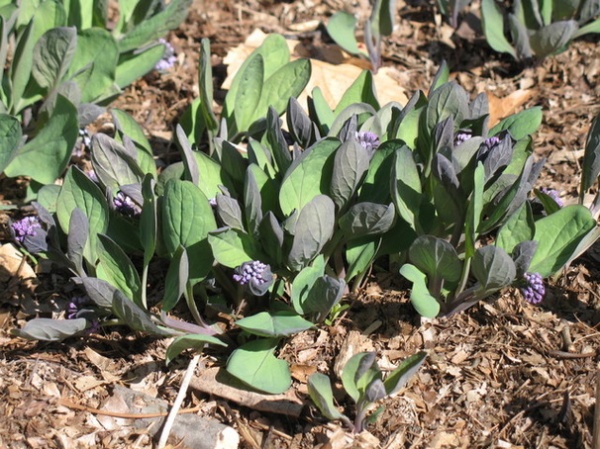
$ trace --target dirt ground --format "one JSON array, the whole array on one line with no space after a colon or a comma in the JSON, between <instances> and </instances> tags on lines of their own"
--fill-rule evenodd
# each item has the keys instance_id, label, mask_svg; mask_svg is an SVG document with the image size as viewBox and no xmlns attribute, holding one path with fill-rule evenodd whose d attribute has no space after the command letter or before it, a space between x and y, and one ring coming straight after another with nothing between
<instances>
[{"instance_id":1,"label":"dirt ground","mask_svg":"<svg viewBox=\"0 0 600 449\"><path fill-rule=\"evenodd\" d=\"M291 363L294 380L293 393L306 401L306 376L317 370L331 375L335 362L351 341L363 349L375 349L384 370L424 347L430 353L423 367L400 395L384 402L385 410L363 437L350 444L337 425L325 422L308 404L298 418L253 410L215 395L191 390L183 406L235 428L241 436L240 447L285 449L361 447L432 449L453 448L590 448L600 339L600 252L594 247L547 285L547 298L537 307L522 300L516 290L509 289L460 315L422 322L408 303L408 293L398 274L376 266L366 287L355 297L345 299L351 306L334 324L300 334L287 343L279 355ZM0 448L153 448L148 431L124 425L116 430L105 427L93 411L102 407L117 383L173 402L190 358L180 357L168 370L164 365L165 343L122 331L54 344L29 342L11 337L9 330L24 323L36 309L43 314L69 298L68 274L52 272L38 268L39 285L29 285L9 276L0 279ZM384 65L398 68L400 85L411 94L419 89L426 91L442 59L448 61L453 77L471 93L486 92L494 96L498 107L510 112L523 107L542 106L545 118L533 141L536 154L548 160L538 186L558 189L565 203L575 202L586 136L592 119L600 113L600 48L596 39L577 40L566 52L527 68L489 50L471 16L464 20L456 38L442 22L432 1L398 0L398 27L384 45ZM225 96L220 87L226 76L225 55L256 28L298 39L317 48L328 38L311 21L325 21L334 12L341 9L364 14L366 0L224 1L196 0L186 22L168 36L179 58L176 67L166 74L152 73L127 89L114 105L132 114L144 127L159 156L167 161L177 152L167 144L178 119L197 94L197 65L201 38L210 38L217 103ZM210 366L214 360L207 356L202 365ZM308 31L298 31L298 24L307 24ZM352 414L348 401L339 401ZM77 409L68 404L78 404L89 411Z\"/></svg>"}]
</instances>

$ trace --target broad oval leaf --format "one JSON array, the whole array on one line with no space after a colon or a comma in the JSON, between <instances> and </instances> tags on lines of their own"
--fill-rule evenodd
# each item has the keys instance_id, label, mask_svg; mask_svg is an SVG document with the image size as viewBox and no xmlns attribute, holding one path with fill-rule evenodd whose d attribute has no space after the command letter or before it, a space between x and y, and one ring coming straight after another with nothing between
<instances>
[{"instance_id":1,"label":"broad oval leaf","mask_svg":"<svg viewBox=\"0 0 600 449\"><path fill-rule=\"evenodd\" d=\"M343 419L346 417L335 407L333 400L333 394L329 377L321 373L318 372L311 375L308 379L307 385L309 394L310 397L321 413L330 420Z\"/></svg>"},{"instance_id":2,"label":"broad oval leaf","mask_svg":"<svg viewBox=\"0 0 600 449\"><path fill-rule=\"evenodd\" d=\"M290 336L313 327L313 323L305 319L290 309L291 310L279 310L272 312L263 311L251 316L240 319L235 324L247 332L256 335L266 337L283 337Z\"/></svg>"},{"instance_id":3,"label":"broad oval leaf","mask_svg":"<svg viewBox=\"0 0 600 449\"><path fill-rule=\"evenodd\" d=\"M462 272L462 263L454 247L447 241L437 237L429 235L425 235L417 238L410 248L409 253L409 259L420 271L431 277L444 279L450 282L458 282Z\"/></svg>"},{"instance_id":4,"label":"broad oval leaf","mask_svg":"<svg viewBox=\"0 0 600 449\"><path fill-rule=\"evenodd\" d=\"M107 201L104 195L97 185L76 167L75 167L70 169L65 178L57 202L57 213L58 221L64 233L68 233L72 211L76 208L80 209L88 219L90 232L90 237L84 251L84 256L90 264L94 265L97 257L98 234L105 234L108 228L109 212Z\"/></svg>"},{"instance_id":5,"label":"broad oval leaf","mask_svg":"<svg viewBox=\"0 0 600 449\"><path fill-rule=\"evenodd\" d=\"M223 346L227 346L224 342L213 336L202 334L191 334L177 337L169 346L167 349L165 357L165 362L167 365L184 351L188 349L194 349L201 350L208 344Z\"/></svg>"},{"instance_id":6,"label":"broad oval leaf","mask_svg":"<svg viewBox=\"0 0 600 449\"><path fill-rule=\"evenodd\" d=\"M327 31L331 38L342 48L349 53L356 55L361 54L355 35L357 19L350 13L343 11L338 11L331 16L326 26Z\"/></svg>"},{"instance_id":7,"label":"broad oval leaf","mask_svg":"<svg viewBox=\"0 0 600 449\"><path fill-rule=\"evenodd\" d=\"M563 267L570 259L582 238L595 227L596 223L588 209L579 205L569 205L554 213L537 221L535 225L535 233L534 240L538 242L538 248L528 270L533 273L537 272L543 277L548 277Z\"/></svg>"},{"instance_id":8,"label":"broad oval leaf","mask_svg":"<svg viewBox=\"0 0 600 449\"><path fill-rule=\"evenodd\" d=\"M180 245L184 247L188 254L190 265L190 279L195 280L200 279L206 276L212 267L213 259L208 241L209 232L215 230L217 227L213 212L208 200L198 187L188 181L172 180L166 183L162 204L162 221L163 239L166 249L170 254L174 254Z\"/></svg>"},{"instance_id":9,"label":"broad oval leaf","mask_svg":"<svg viewBox=\"0 0 600 449\"><path fill-rule=\"evenodd\" d=\"M474 276L486 292L492 292L512 284L516 276L516 267L511 257L501 248L489 245L478 249L474 254L471 269Z\"/></svg>"},{"instance_id":10,"label":"broad oval leaf","mask_svg":"<svg viewBox=\"0 0 600 449\"><path fill-rule=\"evenodd\" d=\"M138 274L136 268L120 246L107 236L99 233L98 262L96 269L96 273L97 277L110 283L125 294L129 298L141 306L141 282Z\"/></svg>"},{"instance_id":11,"label":"broad oval leaf","mask_svg":"<svg viewBox=\"0 0 600 449\"><path fill-rule=\"evenodd\" d=\"M343 208L354 194L365 174L369 166L369 156L365 148L354 139L349 139L340 146L335 153L333 167L330 190L330 195L339 209Z\"/></svg>"},{"instance_id":12,"label":"broad oval leaf","mask_svg":"<svg viewBox=\"0 0 600 449\"><path fill-rule=\"evenodd\" d=\"M221 228L210 233L208 238L212 251L217 262L229 268L235 268L246 262L254 260L265 260L261 255L260 248L255 240L243 232L238 230L227 228Z\"/></svg>"},{"instance_id":13,"label":"broad oval leaf","mask_svg":"<svg viewBox=\"0 0 600 449\"><path fill-rule=\"evenodd\" d=\"M398 392L418 370L425 360L427 353L423 351L421 351L404 360L399 366L386 377L384 384L387 394L388 395L392 395Z\"/></svg>"},{"instance_id":14,"label":"broad oval leaf","mask_svg":"<svg viewBox=\"0 0 600 449\"><path fill-rule=\"evenodd\" d=\"M298 219L296 223L294 236L288 259L290 267L294 270L299 270L303 268L318 255L325 245L333 236L335 225L335 206L332 200L328 197L324 195L318 195L309 202L300 212Z\"/></svg>"},{"instance_id":15,"label":"broad oval leaf","mask_svg":"<svg viewBox=\"0 0 600 449\"><path fill-rule=\"evenodd\" d=\"M16 153L21 142L22 135L20 123L18 119L6 114L0 114L0 173L2 173L6 167L9 164Z\"/></svg>"},{"instance_id":16,"label":"broad oval leaf","mask_svg":"<svg viewBox=\"0 0 600 449\"><path fill-rule=\"evenodd\" d=\"M289 169L284 178L279 193L279 201L281 209L285 216L289 216L293 210L300 211L309 202L318 195L328 193L330 184L333 159L332 155L339 146L339 142L335 139L326 139L319 142L312 147L304 151Z\"/></svg>"},{"instance_id":17,"label":"broad oval leaf","mask_svg":"<svg viewBox=\"0 0 600 449\"><path fill-rule=\"evenodd\" d=\"M387 232L393 226L396 213L393 204L385 205L365 202L361 202L352 206L347 213L340 217L339 225L348 239L352 239L364 236L373 235L381 235Z\"/></svg>"},{"instance_id":18,"label":"broad oval leaf","mask_svg":"<svg viewBox=\"0 0 600 449\"><path fill-rule=\"evenodd\" d=\"M84 318L79 318L68 320L57 320L49 318L34 318L26 323L24 327L20 329L15 329L10 332L20 337L31 340L54 341L60 341L84 331L87 327L87 320Z\"/></svg>"},{"instance_id":19,"label":"broad oval leaf","mask_svg":"<svg viewBox=\"0 0 600 449\"><path fill-rule=\"evenodd\" d=\"M33 51L33 58L32 75L40 87L50 89L55 87L61 80L67 72L74 56L77 44L76 28L72 27L57 27L49 30L37 41Z\"/></svg>"},{"instance_id":20,"label":"broad oval leaf","mask_svg":"<svg viewBox=\"0 0 600 449\"><path fill-rule=\"evenodd\" d=\"M413 283L410 296L411 302L416 311L422 316L429 318L434 318L440 313L440 305L436 298L431 295L427 287L426 279L426 275L413 265L409 264L404 264L400 270L400 274Z\"/></svg>"},{"instance_id":21,"label":"broad oval leaf","mask_svg":"<svg viewBox=\"0 0 600 449\"><path fill-rule=\"evenodd\" d=\"M283 393L291 386L291 377L288 365L284 360L277 359L273 354L279 340L277 339L260 339L252 341L241 346L232 353L228 361L226 369L230 374L245 384L257 390L270 394L278 394Z\"/></svg>"}]
</instances>

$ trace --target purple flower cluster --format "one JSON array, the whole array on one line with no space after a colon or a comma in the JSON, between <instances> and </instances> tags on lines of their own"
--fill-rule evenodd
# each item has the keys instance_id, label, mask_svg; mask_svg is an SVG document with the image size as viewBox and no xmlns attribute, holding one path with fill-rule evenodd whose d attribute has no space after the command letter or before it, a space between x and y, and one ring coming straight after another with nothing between
<instances>
[{"instance_id":1,"label":"purple flower cluster","mask_svg":"<svg viewBox=\"0 0 600 449\"><path fill-rule=\"evenodd\" d=\"M261 296L265 294L270 286L273 282L273 275L269 265L258 261L247 262L236 268L232 278L239 284L248 287L251 293L257 296Z\"/></svg>"},{"instance_id":2,"label":"purple flower cluster","mask_svg":"<svg viewBox=\"0 0 600 449\"><path fill-rule=\"evenodd\" d=\"M100 331L100 323L94 311L91 307L93 303L87 296L78 296L77 297L73 297L67 306L66 314L66 318L69 319L83 318L87 319L88 326L86 330L87 333L92 333Z\"/></svg>"},{"instance_id":3,"label":"purple flower cluster","mask_svg":"<svg viewBox=\"0 0 600 449\"><path fill-rule=\"evenodd\" d=\"M554 202L560 207L564 206L564 201L560 198L560 194L557 190L548 188L543 188L539 190L545 194L551 197Z\"/></svg>"},{"instance_id":4,"label":"purple flower cluster","mask_svg":"<svg viewBox=\"0 0 600 449\"><path fill-rule=\"evenodd\" d=\"M371 157L380 144L379 137L375 133L367 131L359 131L361 132L356 132L355 136L359 144L365 149Z\"/></svg>"},{"instance_id":5,"label":"purple flower cluster","mask_svg":"<svg viewBox=\"0 0 600 449\"><path fill-rule=\"evenodd\" d=\"M537 304L541 302L545 295L545 288L542 276L538 273L524 273L524 286L520 287L521 293L526 301L533 304Z\"/></svg>"},{"instance_id":6,"label":"purple flower cluster","mask_svg":"<svg viewBox=\"0 0 600 449\"><path fill-rule=\"evenodd\" d=\"M123 192L119 191L113 200L113 204L116 210L120 213L126 216L130 217L134 217L138 216L141 212L140 206L135 203L132 199Z\"/></svg>"},{"instance_id":7,"label":"purple flower cluster","mask_svg":"<svg viewBox=\"0 0 600 449\"><path fill-rule=\"evenodd\" d=\"M174 49L171 44L164 39L160 38L159 42L165 46L165 51L162 58L155 64L155 69L160 72L165 72L171 69L175 64L177 60L175 54Z\"/></svg>"},{"instance_id":8,"label":"purple flower cluster","mask_svg":"<svg viewBox=\"0 0 600 449\"><path fill-rule=\"evenodd\" d=\"M27 236L31 236L32 237L36 235L38 229L41 229L41 224L36 216L27 216L17 221L12 223L12 228L15 234L15 238L18 242L22 244Z\"/></svg>"},{"instance_id":9,"label":"purple flower cluster","mask_svg":"<svg viewBox=\"0 0 600 449\"><path fill-rule=\"evenodd\" d=\"M89 301L84 297L73 297L68 304L66 312L66 319L74 319L78 317L77 315L82 307L88 305Z\"/></svg>"},{"instance_id":10,"label":"purple flower cluster","mask_svg":"<svg viewBox=\"0 0 600 449\"><path fill-rule=\"evenodd\" d=\"M470 139L471 139L472 135L470 132L461 131L456 134L454 141L454 146L457 146L465 142Z\"/></svg>"},{"instance_id":11,"label":"purple flower cluster","mask_svg":"<svg viewBox=\"0 0 600 449\"><path fill-rule=\"evenodd\" d=\"M496 136L491 136L493 137L486 138L483 143L482 145L486 147L490 150L500 144L501 139Z\"/></svg>"}]
</instances>

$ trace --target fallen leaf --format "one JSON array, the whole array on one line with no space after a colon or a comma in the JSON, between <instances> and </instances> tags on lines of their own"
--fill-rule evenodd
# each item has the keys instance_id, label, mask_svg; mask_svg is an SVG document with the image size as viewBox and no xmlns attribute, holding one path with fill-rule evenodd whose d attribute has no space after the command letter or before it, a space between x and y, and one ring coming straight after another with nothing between
<instances>
[{"instance_id":1,"label":"fallen leaf","mask_svg":"<svg viewBox=\"0 0 600 449\"><path fill-rule=\"evenodd\" d=\"M494 126L501 120L513 114L518 111L520 107L524 105L535 93L535 89L522 89L516 91L505 97L501 98L497 97L492 92L487 92L489 104L490 118L490 127Z\"/></svg>"}]
</instances>

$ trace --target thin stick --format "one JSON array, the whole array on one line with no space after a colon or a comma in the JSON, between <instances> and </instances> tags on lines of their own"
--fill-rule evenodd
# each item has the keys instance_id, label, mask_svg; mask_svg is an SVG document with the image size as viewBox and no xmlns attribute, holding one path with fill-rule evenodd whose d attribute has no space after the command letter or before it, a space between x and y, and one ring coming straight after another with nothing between
<instances>
[{"instance_id":1,"label":"thin stick","mask_svg":"<svg viewBox=\"0 0 600 449\"><path fill-rule=\"evenodd\" d=\"M163 449L167 442L171 429L173 425L179 409L187 393L188 387L200 358L200 354L196 354L189 364L181 385L178 394L168 415L165 422L157 447L157 449Z\"/></svg>"},{"instance_id":2,"label":"thin stick","mask_svg":"<svg viewBox=\"0 0 600 449\"><path fill-rule=\"evenodd\" d=\"M593 428L592 449L600 449L600 370L597 369L596 386L596 401L594 415Z\"/></svg>"}]
</instances>

